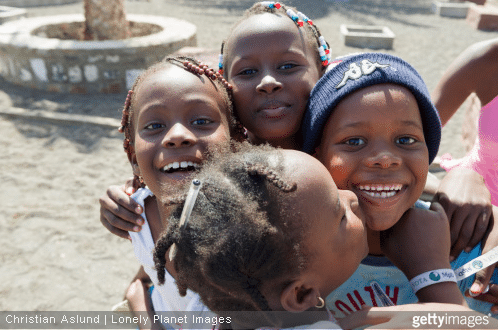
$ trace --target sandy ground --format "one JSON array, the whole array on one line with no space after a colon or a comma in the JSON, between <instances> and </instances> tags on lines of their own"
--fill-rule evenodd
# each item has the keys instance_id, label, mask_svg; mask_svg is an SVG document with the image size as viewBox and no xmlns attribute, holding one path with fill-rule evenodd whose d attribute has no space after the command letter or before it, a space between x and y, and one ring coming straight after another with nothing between
<instances>
[{"instance_id":1,"label":"sandy ground","mask_svg":"<svg viewBox=\"0 0 498 330\"><path fill-rule=\"evenodd\" d=\"M100 225L98 198L110 184L122 182L131 172L121 145L121 136L116 130L82 125L71 126L31 120L0 117L0 181L3 185L0 196L3 211L0 216L0 310L109 310L111 306L121 300L124 290L138 267L129 242L111 235ZM397 34L392 52L412 63L432 90L446 67L461 51L474 42L497 37L498 33L473 30L464 20L438 17L430 12L431 0L361 0L341 1L286 1L299 8L315 21L332 47L335 56L363 50L344 46L339 31L340 24L363 24L386 25ZM202 0L149 0L126 2L128 12L178 17L198 24L198 46L217 50L230 27L254 1ZM125 95L64 95L45 93L18 88L0 80L0 106L108 117L120 119L120 111ZM440 154L451 151L456 157L464 155L460 140L462 114L461 110L444 130ZM28 9L29 16L84 12L82 3Z\"/></svg>"}]
</instances>

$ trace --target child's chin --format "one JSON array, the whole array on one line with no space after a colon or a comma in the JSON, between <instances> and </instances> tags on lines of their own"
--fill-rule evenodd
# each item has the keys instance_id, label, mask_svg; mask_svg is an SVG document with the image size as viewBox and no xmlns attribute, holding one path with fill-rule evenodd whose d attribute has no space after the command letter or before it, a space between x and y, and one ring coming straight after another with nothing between
<instances>
[{"instance_id":1,"label":"child's chin","mask_svg":"<svg viewBox=\"0 0 498 330\"><path fill-rule=\"evenodd\" d=\"M387 212L383 214L368 215L367 217L366 224L369 229L375 231L381 231L386 230L390 228L396 224L399 220L401 216L397 216L394 212L388 213L390 212Z\"/></svg>"}]
</instances>

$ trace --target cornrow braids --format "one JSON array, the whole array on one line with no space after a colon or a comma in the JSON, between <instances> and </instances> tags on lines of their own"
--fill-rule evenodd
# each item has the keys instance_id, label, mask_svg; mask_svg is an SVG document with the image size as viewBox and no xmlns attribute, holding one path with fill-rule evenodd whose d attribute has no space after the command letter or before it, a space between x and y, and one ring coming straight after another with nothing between
<instances>
[{"instance_id":1,"label":"cornrow braids","mask_svg":"<svg viewBox=\"0 0 498 330\"><path fill-rule=\"evenodd\" d=\"M318 67L323 68L327 67L331 61L331 54L329 45L314 22L301 12L294 7L287 6L279 2L265 1L255 3L251 8L250 8L245 11L243 17L232 27L232 31L237 26L243 21L249 17L254 15L266 13L281 13L293 20L298 27L304 29L306 38L312 48L317 53L316 61ZM219 56L219 72L227 78L226 71L223 69L227 67L226 59L226 52L225 45L228 38L222 42L220 55ZM324 73L326 70L320 69L319 72Z\"/></svg>"},{"instance_id":2,"label":"cornrow braids","mask_svg":"<svg viewBox=\"0 0 498 330\"><path fill-rule=\"evenodd\" d=\"M301 243L303 238L302 222L297 220L292 210L284 210L282 203L298 186L285 180L281 152L266 145L260 146L252 146L247 143L234 145L235 152L215 156L205 164L196 177L202 184L187 225L183 228L178 225L183 207L183 203L174 209L168 221L168 226L156 243L154 254L155 265L160 283L164 283L166 252L172 245L176 243L176 254L172 261L177 273L176 282L181 295L185 295L187 288L198 293L206 306L213 311L269 311L270 307L267 300L261 291L264 283L272 283L271 290L279 294L286 284L293 280L307 264L307 259ZM180 195L185 196L186 188Z\"/></svg>"},{"instance_id":3,"label":"cornrow braids","mask_svg":"<svg viewBox=\"0 0 498 330\"><path fill-rule=\"evenodd\" d=\"M194 74L199 76L204 75L211 80L222 94L227 106L227 114L230 132L231 137L240 141L244 139L245 130L240 122L234 117L233 102L232 87L221 74L216 72L204 64L191 57L179 56L173 57L167 57L163 60L151 66L136 79L132 88L127 95L122 112L121 126L118 128L119 132L124 133L123 147L128 156L132 155L134 151L133 122L134 107L137 91L144 80L151 74L166 68L170 65L177 65ZM144 186L143 180L135 175L134 180L140 186Z\"/></svg>"}]
</instances>

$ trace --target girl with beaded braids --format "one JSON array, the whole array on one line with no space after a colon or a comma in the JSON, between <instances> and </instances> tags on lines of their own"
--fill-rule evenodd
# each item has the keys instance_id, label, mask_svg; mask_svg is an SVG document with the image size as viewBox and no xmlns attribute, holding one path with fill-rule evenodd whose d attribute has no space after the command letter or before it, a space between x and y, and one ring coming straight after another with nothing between
<instances>
[{"instance_id":1,"label":"girl with beaded braids","mask_svg":"<svg viewBox=\"0 0 498 330\"><path fill-rule=\"evenodd\" d=\"M190 58L172 57L152 66L138 77L126 100L123 112L121 132L125 133L124 148L132 167L135 180L142 187L131 197L142 207L144 220L143 229L140 233L130 233L136 256L142 267L127 295L132 310L146 310L152 313L152 306L155 310L166 311L203 310L204 305L196 303L196 295L190 292L185 298L179 297L172 285L158 286L152 255L155 240L162 230L164 224L160 219L167 219L169 212L164 208L158 209L158 203L162 203L161 196L168 196L173 189L196 172L212 151L225 152L230 149L231 138L237 135L237 127L232 115L231 87L221 75ZM154 287L149 299L146 284L150 280ZM167 263L166 268L172 284L174 271Z\"/></svg>"}]
</instances>

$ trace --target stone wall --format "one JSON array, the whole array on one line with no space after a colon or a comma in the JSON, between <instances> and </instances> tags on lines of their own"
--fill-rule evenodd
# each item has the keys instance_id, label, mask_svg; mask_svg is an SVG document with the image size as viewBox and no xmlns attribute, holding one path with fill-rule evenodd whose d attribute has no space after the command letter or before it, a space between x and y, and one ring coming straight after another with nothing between
<instances>
[{"instance_id":1,"label":"stone wall","mask_svg":"<svg viewBox=\"0 0 498 330\"><path fill-rule=\"evenodd\" d=\"M9 21L27 17L27 11L24 9L12 7L4 6L0 6L0 24L2 24Z\"/></svg>"},{"instance_id":2,"label":"stone wall","mask_svg":"<svg viewBox=\"0 0 498 330\"><path fill-rule=\"evenodd\" d=\"M0 6L27 7L44 6L55 5L59 5L73 3L80 2L83 0L0 0Z\"/></svg>"},{"instance_id":3,"label":"stone wall","mask_svg":"<svg viewBox=\"0 0 498 330\"><path fill-rule=\"evenodd\" d=\"M161 26L163 31L148 36L118 40L94 41L79 41L44 38L31 35L31 31L45 25L67 22L84 21L83 15L60 15L30 18L15 22L8 22L0 27L0 74L8 81L17 85L53 92L86 93L122 93L127 91L133 84L137 76L146 68L183 47L196 45L196 27L191 23L174 18L145 15L128 15L128 20L136 22L144 22Z\"/></svg>"}]
</instances>

